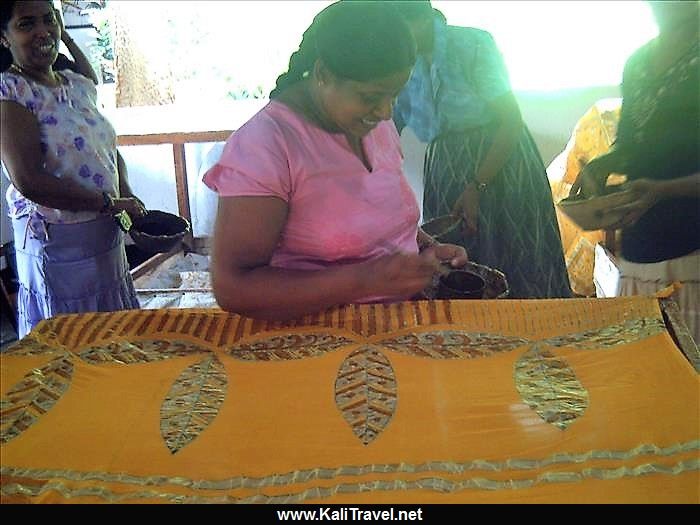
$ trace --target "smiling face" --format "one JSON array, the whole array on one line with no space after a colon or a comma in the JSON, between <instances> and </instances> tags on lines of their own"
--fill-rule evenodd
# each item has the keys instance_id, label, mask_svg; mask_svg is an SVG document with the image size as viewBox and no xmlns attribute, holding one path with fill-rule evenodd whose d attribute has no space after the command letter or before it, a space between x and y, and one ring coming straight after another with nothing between
<instances>
[{"instance_id":1,"label":"smiling face","mask_svg":"<svg viewBox=\"0 0 700 525\"><path fill-rule=\"evenodd\" d=\"M2 30L2 42L11 52L15 63L26 70L42 72L50 70L58 55L58 48L60 40L60 28L52 4L47 1L20 1L15 3L12 17L9 21L6 29Z\"/></svg>"},{"instance_id":2,"label":"smiling face","mask_svg":"<svg viewBox=\"0 0 700 525\"><path fill-rule=\"evenodd\" d=\"M411 72L409 68L380 79L365 82L344 79L337 77L321 65L316 68L315 75L320 82L317 99L325 116L346 135L361 138L371 131L380 122L391 118L394 101L407 81Z\"/></svg>"}]
</instances>

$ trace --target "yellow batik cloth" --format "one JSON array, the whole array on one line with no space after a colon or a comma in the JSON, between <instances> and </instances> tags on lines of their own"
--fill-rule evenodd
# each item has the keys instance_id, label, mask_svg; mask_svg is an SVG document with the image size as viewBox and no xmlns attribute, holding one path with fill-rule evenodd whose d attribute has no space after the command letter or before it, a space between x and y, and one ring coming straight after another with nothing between
<instances>
[{"instance_id":1,"label":"yellow batik cloth","mask_svg":"<svg viewBox=\"0 0 700 525\"><path fill-rule=\"evenodd\" d=\"M427 301L342 307L286 324L252 320L216 310L159 310L61 316L44 322L2 356L1 502L247 503L650 502L700 502L699 376L666 332L657 298L630 297L609 299L461 301Z\"/></svg>"}]
</instances>

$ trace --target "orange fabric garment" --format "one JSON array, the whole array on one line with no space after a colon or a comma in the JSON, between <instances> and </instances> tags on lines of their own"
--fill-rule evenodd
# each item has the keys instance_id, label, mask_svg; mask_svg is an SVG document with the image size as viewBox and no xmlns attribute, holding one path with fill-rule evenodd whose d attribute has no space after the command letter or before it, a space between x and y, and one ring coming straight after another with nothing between
<instances>
[{"instance_id":1,"label":"orange fabric garment","mask_svg":"<svg viewBox=\"0 0 700 525\"><path fill-rule=\"evenodd\" d=\"M338 308L288 324L255 321L216 310L160 310L62 316L46 321L2 356L1 502L104 502L145 503L180 502L322 503L671 502L700 503L700 403L698 375L667 333L656 298L629 297L610 299L459 301L426 301Z\"/></svg>"}]
</instances>

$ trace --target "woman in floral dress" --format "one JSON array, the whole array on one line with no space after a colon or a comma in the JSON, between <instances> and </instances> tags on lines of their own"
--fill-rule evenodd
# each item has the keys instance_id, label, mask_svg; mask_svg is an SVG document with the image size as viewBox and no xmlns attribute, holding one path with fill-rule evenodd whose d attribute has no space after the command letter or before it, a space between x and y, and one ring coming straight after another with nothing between
<instances>
[{"instance_id":1,"label":"woman in floral dress","mask_svg":"<svg viewBox=\"0 0 700 525\"><path fill-rule=\"evenodd\" d=\"M138 302L128 268L124 247L124 235L112 216L124 210L133 217L146 213L143 205L130 191L123 163L117 154L115 130L97 110L95 85L91 80L70 70L53 71L63 28L50 1L0 2L0 152L3 168L11 182L7 194L7 210L12 221L20 287L18 293L19 337L23 337L40 321L58 314L138 308Z\"/></svg>"}]
</instances>

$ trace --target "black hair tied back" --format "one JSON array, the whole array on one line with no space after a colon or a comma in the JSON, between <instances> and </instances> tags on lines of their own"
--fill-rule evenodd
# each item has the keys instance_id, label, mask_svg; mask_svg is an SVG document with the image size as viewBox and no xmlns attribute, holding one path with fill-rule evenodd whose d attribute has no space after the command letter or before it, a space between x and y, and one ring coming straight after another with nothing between
<instances>
[{"instance_id":1,"label":"black hair tied back","mask_svg":"<svg viewBox=\"0 0 700 525\"><path fill-rule=\"evenodd\" d=\"M316 60L320 60L337 77L361 82L384 78L400 71L413 67L416 59L416 45L407 23L390 1L368 0L358 1L340 0L318 13L304 35L298 50L294 52L290 58L288 71L277 78L276 86L270 94L270 98L274 98L291 85L302 80L314 67Z\"/></svg>"}]
</instances>

